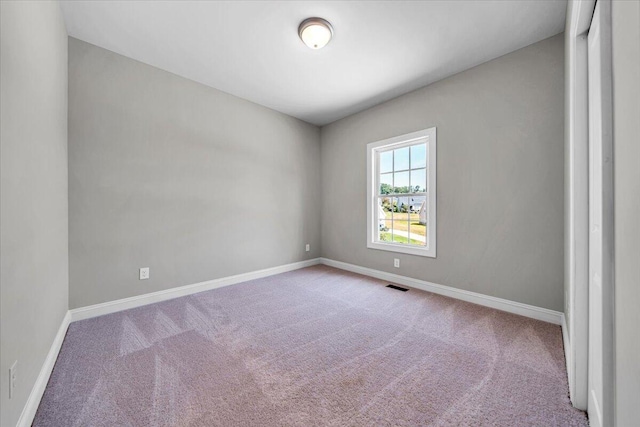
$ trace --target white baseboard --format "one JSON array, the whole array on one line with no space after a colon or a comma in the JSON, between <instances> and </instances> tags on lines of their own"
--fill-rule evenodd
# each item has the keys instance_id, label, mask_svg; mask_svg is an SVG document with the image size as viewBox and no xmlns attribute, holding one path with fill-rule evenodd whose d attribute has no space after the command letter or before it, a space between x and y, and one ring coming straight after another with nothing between
<instances>
[{"instance_id":1,"label":"white baseboard","mask_svg":"<svg viewBox=\"0 0 640 427\"><path fill-rule=\"evenodd\" d=\"M564 351L566 367L568 380L570 400L573 402L572 397L574 394L575 385L574 368L573 364L570 338L565 316L563 313L561 321Z\"/></svg>"},{"instance_id":2,"label":"white baseboard","mask_svg":"<svg viewBox=\"0 0 640 427\"><path fill-rule=\"evenodd\" d=\"M52 372L71 320L71 314L68 310L64 317L47 355L38 376L25 405L17 424L17 427L30 427L33 421L40 402L45 390Z\"/></svg>"},{"instance_id":3,"label":"white baseboard","mask_svg":"<svg viewBox=\"0 0 640 427\"><path fill-rule=\"evenodd\" d=\"M85 307L74 309L67 312L61 324L26 403L16 427L26 427L31 426L56 361L70 323L76 321L111 313L196 293L282 273L319 264L320 258L313 259L255 271L161 291Z\"/></svg>"},{"instance_id":4,"label":"white baseboard","mask_svg":"<svg viewBox=\"0 0 640 427\"><path fill-rule=\"evenodd\" d=\"M567 371L571 379L571 369L568 333L564 314L559 312L438 284L324 258L316 258L308 260L198 283L142 295L70 310L65 315L18 422L17 427L27 427L31 425L53 369L70 322L86 319L154 303L261 278L320 264L337 268L450 297L555 324L562 326L563 338L567 360Z\"/></svg>"},{"instance_id":5,"label":"white baseboard","mask_svg":"<svg viewBox=\"0 0 640 427\"><path fill-rule=\"evenodd\" d=\"M373 277L394 283L400 284L438 294L519 315L559 325L561 325L562 321L563 313L547 309L521 303L464 290L408 277L337 261L325 258L321 258L321 263L325 265Z\"/></svg>"},{"instance_id":6,"label":"white baseboard","mask_svg":"<svg viewBox=\"0 0 640 427\"><path fill-rule=\"evenodd\" d=\"M197 293L218 288L287 272L314 265L320 264L320 258L312 259L260 270L183 286L165 290L117 300L74 309L71 310L71 321L77 321L116 312Z\"/></svg>"}]
</instances>

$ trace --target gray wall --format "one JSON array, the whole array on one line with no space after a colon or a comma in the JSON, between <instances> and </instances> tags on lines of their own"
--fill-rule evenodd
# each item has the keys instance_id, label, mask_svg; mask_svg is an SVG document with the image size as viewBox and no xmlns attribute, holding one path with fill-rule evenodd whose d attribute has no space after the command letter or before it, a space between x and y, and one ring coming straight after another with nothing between
<instances>
[{"instance_id":1,"label":"gray wall","mask_svg":"<svg viewBox=\"0 0 640 427\"><path fill-rule=\"evenodd\" d=\"M318 257L320 253L320 210L319 129L296 119L75 39L69 38L69 123L70 307L75 308ZM138 281L139 267L150 267L150 280ZM312 252L305 252L305 243L310 243Z\"/></svg>"},{"instance_id":2,"label":"gray wall","mask_svg":"<svg viewBox=\"0 0 640 427\"><path fill-rule=\"evenodd\" d=\"M321 132L323 210L322 215L322 256L329 258L559 311L563 310L563 196L564 58L563 33L324 127ZM366 249L366 144L371 142L433 126L437 126L438 146L438 194L437 259ZM392 259L401 258L401 269L394 269Z\"/></svg>"},{"instance_id":3,"label":"gray wall","mask_svg":"<svg viewBox=\"0 0 640 427\"><path fill-rule=\"evenodd\" d=\"M640 19L640 2L614 1L612 5L613 104L614 139L615 225L615 340L616 373L615 377L616 425L621 426L639 425L638 404L640 400L640 344L638 328L640 324L640 226Z\"/></svg>"},{"instance_id":4,"label":"gray wall","mask_svg":"<svg viewBox=\"0 0 640 427\"><path fill-rule=\"evenodd\" d=\"M67 153L67 37L58 2L1 2L0 6L1 23L0 140L1 199L0 204L0 284L0 350L0 405L1 409L0 426L11 426L16 424L68 307L68 244ZM16 359L18 375L14 398L8 400L9 368Z\"/></svg>"}]
</instances>

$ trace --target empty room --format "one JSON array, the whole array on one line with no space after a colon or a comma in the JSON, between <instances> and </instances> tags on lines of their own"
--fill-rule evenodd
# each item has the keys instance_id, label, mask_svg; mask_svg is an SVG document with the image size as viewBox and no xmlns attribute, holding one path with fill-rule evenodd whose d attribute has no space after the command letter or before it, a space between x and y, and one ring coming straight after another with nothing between
<instances>
[{"instance_id":1,"label":"empty room","mask_svg":"<svg viewBox=\"0 0 640 427\"><path fill-rule=\"evenodd\" d=\"M168 426L640 426L640 0L238 1L90 1L0 0L0 423L1 427Z\"/></svg>"}]
</instances>

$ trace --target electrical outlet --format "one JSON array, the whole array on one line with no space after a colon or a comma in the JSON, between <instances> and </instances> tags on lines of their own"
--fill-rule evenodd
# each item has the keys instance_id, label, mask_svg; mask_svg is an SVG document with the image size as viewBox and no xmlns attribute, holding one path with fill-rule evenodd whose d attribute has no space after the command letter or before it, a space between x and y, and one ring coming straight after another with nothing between
<instances>
[{"instance_id":1,"label":"electrical outlet","mask_svg":"<svg viewBox=\"0 0 640 427\"><path fill-rule=\"evenodd\" d=\"M9 371L9 399L12 399L13 397L14 392L17 380L17 359L10 368Z\"/></svg>"},{"instance_id":2,"label":"electrical outlet","mask_svg":"<svg viewBox=\"0 0 640 427\"><path fill-rule=\"evenodd\" d=\"M310 244L306 244L305 249L306 252L309 252L310 250Z\"/></svg>"},{"instance_id":3,"label":"electrical outlet","mask_svg":"<svg viewBox=\"0 0 640 427\"><path fill-rule=\"evenodd\" d=\"M400 260L396 258L395 260L394 258L394 266L395 268L399 268L400 266Z\"/></svg>"},{"instance_id":4,"label":"electrical outlet","mask_svg":"<svg viewBox=\"0 0 640 427\"><path fill-rule=\"evenodd\" d=\"M144 280L149 279L150 275L150 271L149 267L145 267L147 268L140 268L139 274L139 278L140 280Z\"/></svg>"}]
</instances>

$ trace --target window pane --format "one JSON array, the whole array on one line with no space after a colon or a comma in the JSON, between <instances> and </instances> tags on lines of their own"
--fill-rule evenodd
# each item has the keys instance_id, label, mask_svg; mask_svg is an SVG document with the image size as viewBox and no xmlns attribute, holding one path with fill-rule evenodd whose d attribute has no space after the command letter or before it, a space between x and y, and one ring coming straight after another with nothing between
<instances>
[{"instance_id":1,"label":"window pane","mask_svg":"<svg viewBox=\"0 0 640 427\"><path fill-rule=\"evenodd\" d=\"M393 225L393 242L398 243L409 244L408 235L408 221L398 221L394 220Z\"/></svg>"},{"instance_id":2,"label":"window pane","mask_svg":"<svg viewBox=\"0 0 640 427\"><path fill-rule=\"evenodd\" d=\"M426 226L420 223L420 219L419 206L417 211L412 210L410 214L410 238L416 241L421 245L426 245Z\"/></svg>"},{"instance_id":3,"label":"window pane","mask_svg":"<svg viewBox=\"0 0 640 427\"><path fill-rule=\"evenodd\" d=\"M393 219L398 220L409 221L409 197L399 197L394 200L395 203L393 211Z\"/></svg>"},{"instance_id":4,"label":"window pane","mask_svg":"<svg viewBox=\"0 0 640 427\"><path fill-rule=\"evenodd\" d=\"M417 221L412 220L415 225L412 225L413 229L418 231L415 232L419 234L424 234L425 238L425 245L427 240L428 234L427 226L428 216L428 200L424 199L426 200L421 204L421 208L417 215Z\"/></svg>"},{"instance_id":5,"label":"window pane","mask_svg":"<svg viewBox=\"0 0 640 427\"><path fill-rule=\"evenodd\" d=\"M392 220L391 218L393 206L392 203L392 198L382 197L378 199L378 205L376 214L375 218L377 223L378 235L378 240L383 241L391 241L391 237Z\"/></svg>"},{"instance_id":6,"label":"window pane","mask_svg":"<svg viewBox=\"0 0 640 427\"><path fill-rule=\"evenodd\" d=\"M410 147L405 147L397 150L393 150L394 154L394 170L398 171L399 170L405 170L409 169L409 151Z\"/></svg>"},{"instance_id":7,"label":"window pane","mask_svg":"<svg viewBox=\"0 0 640 427\"><path fill-rule=\"evenodd\" d=\"M416 170L411 170L410 175L411 173L411 192L426 192L426 169L418 169Z\"/></svg>"},{"instance_id":8,"label":"window pane","mask_svg":"<svg viewBox=\"0 0 640 427\"><path fill-rule=\"evenodd\" d=\"M379 205L382 209L382 212L384 212L384 217L387 218L391 218L391 214L393 210L394 204L393 198L389 197L383 197L379 198ZM381 214L378 216L382 216Z\"/></svg>"},{"instance_id":9,"label":"window pane","mask_svg":"<svg viewBox=\"0 0 640 427\"><path fill-rule=\"evenodd\" d=\"M426 167L427 162L426 153L426 144L421 144L417 145L411 146L411 168L413 169L418 168L422 168Z\"/></svg>"},{"instance_id":10,"label":"window pane","mask_svg":"<svg viewBox=\"0 0 640 427\"><path fill-rule=\"evenodd\" d=\"M395 220L409 221L409 214L406 212L400 212L399 209L392 213L392 218Z\"/></svg>"},{"instance_id":11,"label":"window pane","mask_svg":"<svg viewBox=\"0 0 640 427\"><path fill-rule=\"evenodd\" d=\"M400 243L409 245L424 246L426 245L426 237L420 233L420 230L416 228L412 222L408 221L394 220L392 224L392 241L396 243Z\"/></svg>"},{"instance_id":12,"label":"window pane","mask_svg":"<svg viewBox=\"0 0 640 427\"><path fill-rule=\"evenodd\" d=\"M397 209L397 203L398 201L396 197L393 197L389 198L385 198L385 200L383 200L383 206L385 211L386 217L387 218L392 218L395 213Z\"/></svg>"},{"instance_id":13,"label":"window pane","mask_svg":"<svg viewBox=\"0 0 640 427\"><path fill-rule=\"evenodd\" d=\"M393 168L393 151L386 151L379 154L380 158L380 173L391 172Z\"/></svg>"},{"instance_id":14,"label":"window pane","mask_svg":"<svg viewBox=\"0 0 640 427\"><path fill-rule=\"evenodd\" d=\"M418 214L426 198L425 196L417 196L409 198L409 209L411 214Z\"/></svg>"},{"instance_id":15,"label":"window pane","mask_svg":"<svg viewBox=\"0 0 640 427\"><path fill-rule=\"evenodd\" d=\"M409 245L425 246L425 241L424 237L420 235L413 232L410 228L411 226L409 221L398 221L394 220L392 226L392 242Z\"/></svg>"},{"instance_id":16,"label":"window pane","mask_svg":"<svg viewBox=\"0 0 640 427\"><path fill-rule=\"evenodd\" d=\"M394 193L406 193L410 192L409 181L409 172L407 171L405 172L398 172L394 173Z\"/></svg>"},{"instance_id":17,"label":"window pane","mask_svg":"<svg viewBox=\"0 0 640 427\"><path fill-rule=\"evenodd\" d=\"M392 193L393 185L393 174L391 173L387 173L385 174L381 174L380 177L380 194L388 194Z\"/></svg>"},{"instance_id":18,"label":"window pane","mask_svg":"<svg viewBox=\"0 0 640 427\"><path fill-rule=\"evenodd\" d=\"M381 221L379 228L379 241L387 242L391 242L392 240L392 227L393 221L389 219L390 220L385 220Z\"/></svg>"}]
</instances>

